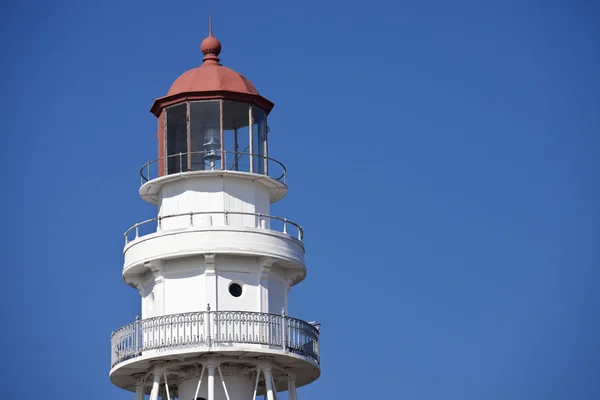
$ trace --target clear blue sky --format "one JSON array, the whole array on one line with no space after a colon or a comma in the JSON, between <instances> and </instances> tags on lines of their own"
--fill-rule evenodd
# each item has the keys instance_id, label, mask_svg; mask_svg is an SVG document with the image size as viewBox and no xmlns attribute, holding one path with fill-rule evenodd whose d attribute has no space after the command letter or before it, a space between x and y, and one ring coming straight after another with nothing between
<instances>
[{"instance_id":1,"label":"clear blue sky","mask_svg":"<svg viewBox=\"0 0 600 400\"><path fill-rule=\"evenodd\" d=\"M291 292L290 311L295 317L322 322L322 378L299 391L301 399L421 399L425 400L600 399L600 27L600 6L595 1L441 1L289 2L213 2L215 33L223 43L222 63L244 74L276 105L271 115L271 154L288 166L290 193L272 212L299 222L306 231L308 278ZM207 33L207 1L25 1L0 4L2 152L1 159L3 225L1 319L3 398L90 399L130 399L134 396L109 384L110 332L133 320L140 307L139 295L121 281L123 231L133 223L154 216L157 211L137 197L139 166L156 156L156 119L148 110L154 99L165 94L177 75L201 63L199 44Z\"/></svg>"}]
</instances>

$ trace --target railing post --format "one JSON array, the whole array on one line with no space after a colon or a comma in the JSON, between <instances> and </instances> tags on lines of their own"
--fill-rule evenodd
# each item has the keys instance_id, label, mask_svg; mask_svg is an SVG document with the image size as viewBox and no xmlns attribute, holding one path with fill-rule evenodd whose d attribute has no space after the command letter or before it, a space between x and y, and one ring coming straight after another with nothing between
<instances>
[{"instance_id":1,"label":"railing post","mask_svg":"<svg viewBox=\"0 0 600 400\"><path fill-rule=\"evenodd\" d=\"M115 331L111 332L111 367L115 365L116 365L117 359L118 359L117 354L117 350L116 348L114 336L115 336Z\"/></svg>"},{"instance_id":2,"label":"railing post","mask_svg":"<svg viewBox=\"0 0 600 400\"><path fill-rule=\"evenodd\" d=\"M136 318L134 326L134 352L137 356L139 345L139 339L140 319L139 315L136 315Z\"/></svg>"},{"instance_id":3,"label":"railing post","mask_svg":"<svg viewBox=\"0 0 600 400\"><path fill-rule=\"evenodd\" d=\"M194 225L193 221L193 217L194 213L191 211L189 212L190 220L190 226L193 227Z\"/></svg>"},{"instance_id":4,"label":"railing post","mask_svg":"<svg viewBox=\"0 0 600 400\"><path fill-rule=\"evenodd\" d=\"M158 219L158 230L161 231L162 229L162 216L159 216Z\"/></svg>"},{"instance_id":5,"label":"railing post","mask_svg":"<svg viewBox=\"0 0 600 400\"><path fill-rule=\"evenodd\" d=\"M146 177L148 182L150 179L150 163L149 163L147 168L148 168L147 172L147 176Z\"/></svg>"},{"instance_id":6,"label":"railing post","mask_svg":"<svg viewBox=\"0 0 600 400\"><path fill-rule=\"evenodd\" d=\"M298 231L298 236L300 241L304 240L303 239L303 231L299 226Z\"/></svg>"},{"instance_id":7,"label":"railing post","mask_svg":"<svg viewBox=\"0 0 600 400\"><path fill-rule=\"evenodd\" d=\"M287 320L285 312L285 308L282 307L281 318L282 318L281 323L281 336L282 350L287 353Z\"/></svg>"},{"instance_id":8,"label":"railing post","mask_svg":"<svg viewBox=\"0 0 600 400\"><path fill-rule=\"evenodd\" d=\"M207 339L208 347L210 348L212 343L211 330L211 326L210 328L211 322L210 313L211 315L210 308L210 303L208 303L207 306L207 317L206 319L207 323L206 328L207 326Z\"/></svg>"},{"instance_id":9,"label":"railing post","mask_svg":"<svg viewBox=\"0 0 600 400\"><path fill-rule=\"evenodd\" d=\"M224 213L224 223L226 226L229 225L229 213L230 212L226 211Z\"/></svg>"},{"instance_id":10,"label":"railing post","mask_svg":"<svg viewBox=\"0 0 600 400\"><path fill-rule=\"evenodd\" d=\"M135 238L136 240L139 236L139 227L137 223L135 226Z\"/></svg>"},{"instance_id":11,"label":"railing post","mask_svg":"<svg viewBox=\"0 0 600 400\"><path fill-rule=\"evenodd\" d=\"M125 243L126 246L128 243L128 233L127 231L124 235Z\"/></svg>"},{"instance_id":12,"label":"railing post","mask_svg":"<svg viewBox=\"0 0 600 400\"><path fill-rule=\"evenodd\" d=\"M285 218L282 220L284 221L283 228L283 233L286 234L287 234L287 219Z\"/></svg>"},{"instance_id":13,"label":"railing post","mask_svg":"<svg viewBox=\"0 0 600 400\"><path fill-rule=\"evenodd\" d=\"M180 152L179 157L179 173L182 173L183 172L182 167L182 152Z\"/></svg>"}]
</instances>

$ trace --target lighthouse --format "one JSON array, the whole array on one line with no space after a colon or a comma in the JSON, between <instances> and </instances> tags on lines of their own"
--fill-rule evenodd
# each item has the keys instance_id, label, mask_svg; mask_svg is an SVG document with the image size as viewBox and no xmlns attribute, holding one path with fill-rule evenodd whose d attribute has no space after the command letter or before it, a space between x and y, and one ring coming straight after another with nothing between
<instances>
[{"instance_id":1,"label":"lighthouse","mask_svg":"<svg viewBox=\"0 0 600 400\"><path fill-rule=\"evenodd\" d=\"M288 292L306 277L304 233L300 225L283 215L271 215L271 203L282 200L288 192L286 167L269 152L270 131L267 119L275 104L262 96L247 78L220 63L221 42L212 34L212 20L208 37L201 42L202 64L176 78L165 97L156 99L150 110L158 119L158 156L141 168L140 198L157 206L157 217L136 223L125 232L123 280L140 294L142 311L129 324L114 331L111 336L111 382L122 389L133 392L135 400L149 399L214 400L250 400L262 395L269 400L276 400L279 392L287 391L288 400L298 399L296 388L313 382L320 376L319 324L294 318L288 308Z\"/></svg>"}]
</instances>

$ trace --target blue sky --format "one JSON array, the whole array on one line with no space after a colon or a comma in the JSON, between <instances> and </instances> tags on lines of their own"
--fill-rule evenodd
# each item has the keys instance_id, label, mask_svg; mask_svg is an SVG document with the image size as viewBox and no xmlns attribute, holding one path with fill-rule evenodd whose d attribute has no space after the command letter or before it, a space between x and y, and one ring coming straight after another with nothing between
<instances>
[{"instance_id":1,"label":"blue sky","mask_svg":"<svg viewBox=\"0 0 600 400\"><path fill-rule=\"evenodd\" d=\"M600 399L600 210L600 80L599 5L592 1L438 1L410 2L302 2L104 1L3 2L0 9L2 139L3 287L1 291L4 397L66 399L132 399L132 395L112 386L108 379L111 331L133 320L140 307L139 295L121 281L123 233L131 224L154 216L157 210L137 197L139 166L156 157L156 119L147 111L155 98L164 95L177 76L202 62L199 46L207 31L207 9L213 7L215 35L223 42L222 63L246 75L276 105L270 117L270 154L287 165L290 194L271 211L300 223L305 228L309 277L291 291L290 310L295 317L322 322L322 377L299 391L301 399L373 398L438 400L523 399Z\"/></svg>"}]
</instances>

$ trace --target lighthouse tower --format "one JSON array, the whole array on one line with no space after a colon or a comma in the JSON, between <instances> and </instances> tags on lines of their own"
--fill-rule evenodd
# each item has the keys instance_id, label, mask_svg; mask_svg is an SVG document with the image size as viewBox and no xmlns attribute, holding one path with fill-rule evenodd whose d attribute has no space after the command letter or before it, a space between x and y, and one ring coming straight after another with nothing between
<instances>
[{"instance_id":1,"label":"lighthouse tower","mask_svg":"<svg viewBox=\"0 0 600 400\"><path fill-rule=\"evenodd\" d=\"M141 167L141 199L157 206L157 217L133 225L125 234L123 280L141 296L141 315L112 333L110 380L119 387L134 392L137 400L149 395L150 399L221 400L249 400L262 395L269 400L276 400L278 392L287 391L289 399L297 399L296 389L319 378L319 325L290 317L288 310L288 291L306 277L302 227L283 216L271 216L270 205L287 195L286 166L270 156L268 116L275 104L262 96L247 78L220 64L221 43L213 36L211 25L210 34L202 43L203 64L178 76L167 94L154 102L150 110L158 119L158 158Z\"/></svg>"}]
</instances>

